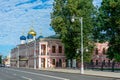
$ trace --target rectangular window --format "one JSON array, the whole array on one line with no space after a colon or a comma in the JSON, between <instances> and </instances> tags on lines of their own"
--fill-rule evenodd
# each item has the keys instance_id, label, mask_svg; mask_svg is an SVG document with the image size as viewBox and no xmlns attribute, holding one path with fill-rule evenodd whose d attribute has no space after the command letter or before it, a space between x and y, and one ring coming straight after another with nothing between
<instances>
[{"instance_id":1,"label":"rectangular window","mask_svg":"<svg viewBox=\"0 0 120 80\"><path fill-rule=\"evenodd\" d=\"M95 54L98 55L98 48L95 49Z\"/></svg>"},{"instance_id":2,"label":"rectangular window","mask_svg":"<svg viewBox=\"0 0 120 80\"><path fill-rule=\"evenodd\" d=\"M42 44L44 45L41 45L41 54L44 55L45 55L46 51L46 45Z\"/></svg>"},{"instance_id":3,"label":"rectangular window","mask_svg":"<svg viewBox=\"0 0 120 80\"><path fill-rule=\"evenodd\" d=\"M62 53L62 46L59 46L59 53Z\"/></svg>"},{"instance_id":4,"label":"rectangular window","mask_svg":"<svg viewBox=\"0 0 120 80\"><path fill-rule=\"evenodd\" d=\"M54 46L52 46L52 53L55 53L56 51L56 47Z\"/></svg>"},{"instance_id":5,"label":"rectangular window","mask_svg":"<svg viewBox=\"0 0 120 80\"><path fill-rule=\"evenodd\" d=\"M55 59L53 59L52 62L53 65L55 65Z\"/></svg>"},{"instance_id":6,"label":"rectangular window","mask_svg":"<svg viewBox=\"0 0 120 80\"><path fill-rule=\"evenodd\" d=\"M103 54L106 54L106 51L104 47L103 50Z\"/></svg>"}]
</instances>

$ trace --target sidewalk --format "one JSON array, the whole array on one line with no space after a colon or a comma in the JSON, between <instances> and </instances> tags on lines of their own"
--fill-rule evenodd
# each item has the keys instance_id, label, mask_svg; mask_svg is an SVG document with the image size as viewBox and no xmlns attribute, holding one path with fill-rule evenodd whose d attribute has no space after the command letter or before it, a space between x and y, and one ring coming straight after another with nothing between
<instances>
[{"instance_id":1,"label":"sidewalk","mask_svg":"<svg viewBox=\"0 0 120 80\"><path fill-rule=\"evenodd\" d=\"M120 78L120 72L113 72L101 71L89 70L85 70L84 73L84 75L91 75L95 76L108 77ZM52 69L38 69L41 70L54 71L59 72L72 73L80 73L80 70L78 69L56 69L50 68ZM119 78L118 80L120 80Z\"/></svg>"}]
</instances>

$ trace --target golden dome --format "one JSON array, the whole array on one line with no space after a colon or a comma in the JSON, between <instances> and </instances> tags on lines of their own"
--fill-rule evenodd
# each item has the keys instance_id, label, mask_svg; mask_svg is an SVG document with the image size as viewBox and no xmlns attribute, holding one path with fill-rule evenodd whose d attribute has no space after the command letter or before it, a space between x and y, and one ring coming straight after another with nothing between
<instances>
[{"instance_id":1,"label":"golden dome","mask_svg":"<svg viewBox=\"0 0 120 80\"><path fill-rule=\"evenodd\" d=\"M30 34L33 36L36 36L36 31L35 33L34 29L32 29L27 33Z\"/></svg>"}]
</instances>

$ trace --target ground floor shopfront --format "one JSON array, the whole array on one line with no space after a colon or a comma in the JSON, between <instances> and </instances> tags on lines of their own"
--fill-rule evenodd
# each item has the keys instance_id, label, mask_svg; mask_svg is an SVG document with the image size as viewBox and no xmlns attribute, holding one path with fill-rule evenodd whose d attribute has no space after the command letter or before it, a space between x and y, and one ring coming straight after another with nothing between
<instances>
[{"instance_id":1,"label":"ground floor shopfront","mask_svg":"<svg viewBox=\"0 0 120 80\"><path fill-rule=\"evenodd\" d=\"M65 57L61 58L57 57L58 58L54 57L46 57L48 58L42 57L40 57L35 59L33 58L26 60L13 61L11 64L12 67L19 67L32 68L38 68L36 69L43 68L51 68L62 67L62 68L66 67Z\"/></svg>"}]
</instances>

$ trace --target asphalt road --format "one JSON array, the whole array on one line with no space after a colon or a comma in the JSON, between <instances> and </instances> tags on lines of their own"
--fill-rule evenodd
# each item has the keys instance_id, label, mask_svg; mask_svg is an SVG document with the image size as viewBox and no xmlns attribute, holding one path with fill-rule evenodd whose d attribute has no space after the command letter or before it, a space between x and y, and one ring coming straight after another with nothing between
<instances>
[{"instance_id":1,"label":"asphalt road","mask_svg":"<svg viewBox=\"0 0 120 80\"><path fill-rule=\"evenodd\" d=\"M31 69L24 69L10 68L0 68L0 80L118 80L114 78L101 77L93 76L85 75L75 74L67 73L55 72L43 71Z\"/></svg>"}]
</instances>

